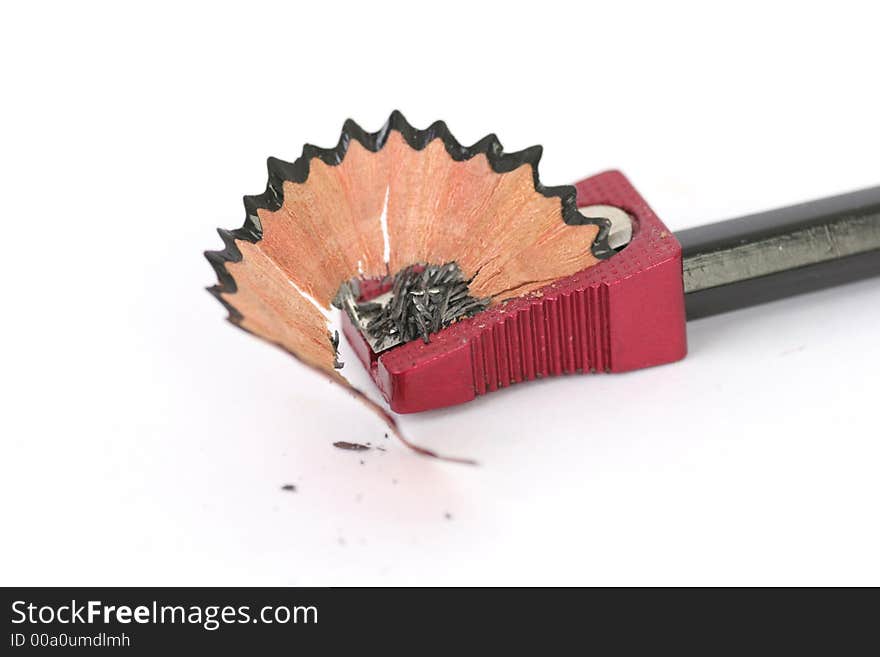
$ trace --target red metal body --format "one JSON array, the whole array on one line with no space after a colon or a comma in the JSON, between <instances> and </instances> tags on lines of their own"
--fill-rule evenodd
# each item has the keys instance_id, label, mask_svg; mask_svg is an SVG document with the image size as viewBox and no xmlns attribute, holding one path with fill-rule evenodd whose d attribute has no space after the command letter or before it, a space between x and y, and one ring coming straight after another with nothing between
<instances>
[{"instance_id":1,"label":"red metal body","mask_svg":"<svg viewBox=\"0 0 880 657\"><path fill-rule=\"evenodd\" d=\"M578 205L610 204L626 210L635 220L632 240L624 250L590 268L557 281L538 292L504 303L457 323L432 336L429 344L416 340L376 355L343 312L343 332L392 408L396 413L411 413L458 404L511 384L554 375L597 372L621 372L677 361L686 355L685 309L682 282L681 247L672 233L667 229L621 172L609 171L577 182Z\"/></svg>"}]
</instances>

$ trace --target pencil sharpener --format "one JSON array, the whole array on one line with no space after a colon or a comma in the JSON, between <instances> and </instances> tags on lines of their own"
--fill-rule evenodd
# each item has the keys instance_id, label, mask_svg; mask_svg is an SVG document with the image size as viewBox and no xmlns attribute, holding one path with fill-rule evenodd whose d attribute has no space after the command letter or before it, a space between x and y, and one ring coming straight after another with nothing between
<instances>
[{"instance_id":1,"label":"pencil sharpener","mask_svg":"<svg viewBox=\"0 0 880 657\"><path fill-rule=\"evenodd\" d=\"M377 354L348 314L342 313L343 333L390 406L396 413L413 413L462 403L512 384L563 374L618 373L682 360L686 353L685 307L682 280L681 245L620 171L609 171L587 178L576 184L578 206L610 206L624 211L630 217L632 233L627 245L612 256L587 269L558 280L530 294L501 303L432 334L428 343L416 339ZM359 301L366 302L387 292L386 282L363 281Z\"/></svg>"}]
</instances>

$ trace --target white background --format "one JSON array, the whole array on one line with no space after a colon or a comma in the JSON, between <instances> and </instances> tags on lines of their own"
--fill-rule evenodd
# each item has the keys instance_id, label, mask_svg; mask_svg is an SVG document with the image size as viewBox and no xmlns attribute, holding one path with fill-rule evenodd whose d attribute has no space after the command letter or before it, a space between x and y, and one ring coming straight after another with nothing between
<instances>
[{"instance_id":1,"label":"white background","mask_svg":"<svg viewBox=\"0 0 880 657\"><path fill-rule=\"evenodd\" d=\"M294 159L305 141L331 146L348 115L373 131L398 107L418 127L443 117L463 143L496 131L509 151L543 143L542 180L559 185L611 167L621 167L673 230L880 183L880 54L877 11L838 1L813 11L804 3L712 4L543 2L537 3L242 3L242 7L111 3L6 4L0 12L0 184L2 188L2 415L0 584L880 584L878 373L880 362L880 281L873 280L689 324L690 355L681 363L624 375L563 378L515 387L467 405L400 420L410 438L442 451L479 459L480 467L457 466L421 458L395 443L364 455L333 449L332 441L382 442L383 424L342 391L307 372L287 355L227 325L222 307L202 289L214 279L201 251L221 247L213 228L242 224L241 195L264 190L266 156ZM352 355L349 371L364 380Z\"/></svg>"}]
</instances>

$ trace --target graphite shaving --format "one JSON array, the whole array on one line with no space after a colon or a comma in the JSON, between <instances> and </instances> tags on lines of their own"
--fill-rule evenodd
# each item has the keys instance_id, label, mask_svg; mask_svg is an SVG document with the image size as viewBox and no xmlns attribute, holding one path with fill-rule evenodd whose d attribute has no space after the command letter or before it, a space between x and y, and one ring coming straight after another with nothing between
<instances>
[{"instance_id":1,"label":"graphite shaving","mask_svg":"<svg viewBox=\"0 0 880 657\"><path fill-rule=\"evenodd\" d=\"M426 343L430 341L429 336L465 317L469 317L486 309L490 302L487 298L476 298L470 295L468 287L470 280L465 279L457 263L451 262L442 265L426 264L410 265L394 275L389 292L373 300L353 303L353 309L360 329L373 344L399 344L420 338ZM349 295L357 288L353 285L348 291Z\"/></svg>"}]
</instances>

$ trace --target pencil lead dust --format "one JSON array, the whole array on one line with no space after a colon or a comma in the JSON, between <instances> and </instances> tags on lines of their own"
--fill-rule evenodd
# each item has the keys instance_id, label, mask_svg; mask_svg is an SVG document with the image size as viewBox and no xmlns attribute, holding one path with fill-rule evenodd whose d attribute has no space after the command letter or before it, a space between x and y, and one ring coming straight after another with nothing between
<instances>
[{"instance_id":1,"label":"pencil lead dust","mask_svg":"<svg viewBox=\"0 0 880 657\"><path fill-rule=\"evenodd\" d=\"M429 344L431 335L463 318L479 313L489 306L491 299L474 297L469 294L470 280L466 279L455 261L441 265L429 264L416 264L405 267L392 277L389 284L385 282L386 292L370 299L361 300L362 285L357 279L343 283L333 303L345 310L376 353L419 338Z\"/></svg>"},{"instance_id":2,"label":"pencil lead dust","mask_svg":"<svg viewBox=\"0 0 880 657\"><path fill-rule=\"evenodd\" d=\"M339 348L340 340L338 331L334 330L333 334L330 337L330 342L333 349L333 365L334 369L343 369L344 363L339 360Z\"/></svg>"},{"instance_id":3,"label":"pencil lead dust","mask_svg":"<svg viewBox=\"0 0 880 657\"><path fill-rule=\"evenodd\" d=\"M371 449L369 446L362 444L343 441L338 441L333 443L333 446L339 449L353 451L363 451Z\"/></svg>"}]
</instances>

